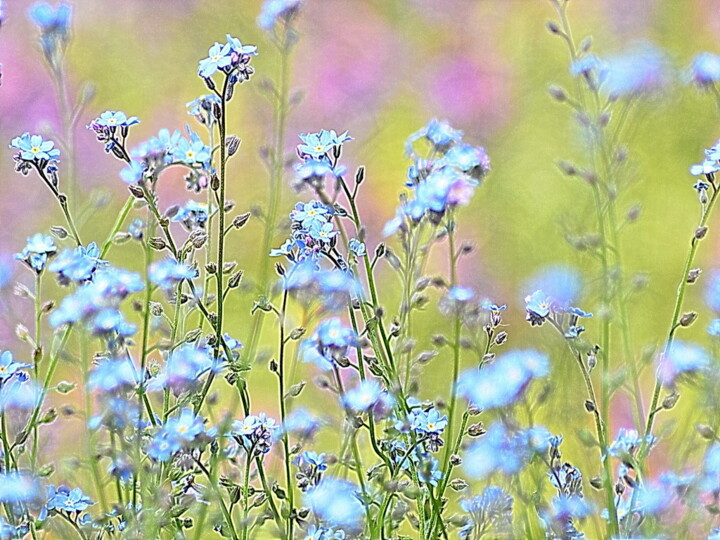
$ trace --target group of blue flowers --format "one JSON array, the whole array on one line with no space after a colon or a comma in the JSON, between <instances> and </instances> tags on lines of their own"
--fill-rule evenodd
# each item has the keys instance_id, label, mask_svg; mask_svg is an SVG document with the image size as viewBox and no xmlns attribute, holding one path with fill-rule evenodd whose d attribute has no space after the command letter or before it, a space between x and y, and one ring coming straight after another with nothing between
<instances>
[{"instance_id":1,"label":"group of blue flowers","mask_svg":"<svg viewBox=\"0 0 720 540\"><path fill-rule=\"evenodd\" d=\"M356 201L366 176L362 166L351 175L341 161L349 133L326 130L301 134L291 185L311 200L297 202L288 215L289 236L280 247L268 250L278 277L276 287L260 285L250 315L275 322L279 333L269 357L257 348L263 328L257 322L245 345L226 331L227 298L240 287L244 272L226 254L225 236L244 227L252 213L228 216L236 207L225 195L227 159L239 151L239 138L227 134L227 107L239 85L251 79L257 48L227 34L225 43L214 42L196 71L209 93L187 103L188 112L208 134L166 129L131 149L128 145L139 118L109 109L87 124L107 153L125 164L119 176L128 186L129 200L109 236L83 244L60 180L61 154L54 141L28 132L11 140L17 172L39 175L59 202L67 224L31 236L14 257L33 276L34 288L18 284L17 293L34 301L34 327L17 326L17 336L29 346L30 354L0 352L0 539L73 534L85 539L124 536L155 538L198 536L210 528L226 538L274 537L322 540L360 538L503 538L510 537L583 538L582 525L593 516L626 535L652 530L668 509L705 502L711 514L719 512L720 454L716 421L697 429L707 444L697 470L647 475L647 455L663 441L660 435L625 426L610 437L592 382L602 349L592 341L598 317L576 306L583 297L580 274L565 267L539 272L526 290L524 313L529 326L554 330L580 369L587 395L579 401L595 422L596 434L582 433L604 473L587 477L562 454L563 437L534 421L550 392L549 374L565 360L527 347L504 351L509 339L507 309L459 282L458 263L471 248L456 245L459 208L468 205L491 171L489 155L447 122L434 119L406 139L405 152L411 163L396 213L373 251ZM636 54L603 60L586 50L572 60L571 73L612 101L654 90L666 81L665 59L649 46ZM656 411L675 407L680 384L718 382L711 352L672 335L654 362L658 390L667 392ZM72 475L49 462L46 439L56 419L82 417L88 475ZM70 34L71 7L37 3L30 11L48 67L59 71ZM705 219L717 195L716 173L720 170L720 140L691 171ZM262 30L287 38L301 7L301 0L267 0L257 21ZM187 191L206 198L164 208L156 188L164 169L183 166ZM402 303L395 314L382 302L374 270L385 262L400 275ZM437 357L452 367L447 395L429 397L422 367ZM707 88L720 81L720 57L705 52L694 60L692 78ZM425 264L432 248L445 238L450 252L450 277L427 276ZM437 291L438 326L427 339L413 331L415 318L431 301ZM111 257L122 243L143 253L142 270L137 272L115 266ZM278 384L277 392L253 388L247 372L265 362ZM49 396L70 394L79 386L85 398L82 415L69 406L54 408ZM713 276L705 297L710 308L720 315L720 276ZM278 407L271 415L256 410L251 399L277 393ZM296 403L312 387L321 406L312 411ZM64 298L45 298L47 279L55 280ZM58 380L56 369L65 362L77 380ZM315 384L300 379L298 361L307 362ZM693 324L697 313L684 314L670 332ZM693 236L693 248L708 232L703 220ZM720 336L720 317L708 326L710 336ZM691 269L683 284L697 282L701 270ZM588 494L590 487L607 495L600 502ZM274 159L286 162L280 147ZM334 436L337 452L326 441Z\"/></svg>"}]
</instances>

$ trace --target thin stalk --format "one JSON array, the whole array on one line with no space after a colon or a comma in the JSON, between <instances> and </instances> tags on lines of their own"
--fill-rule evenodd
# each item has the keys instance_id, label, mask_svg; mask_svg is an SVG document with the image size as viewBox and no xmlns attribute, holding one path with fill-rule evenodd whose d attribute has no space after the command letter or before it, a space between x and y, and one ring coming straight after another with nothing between
<instances>
[{"instance_id":1,"label":"thin stalk","mask_svg":"<svg viewBox=\"0 0 720 540\"><path fill-rule=\"evenodd\" d=\"M693 266L701 238L697 234L693 234L690 247L679 282L669 330L663 353L663 357L667 356L673 343L676 331L680 326L680 321L683 303L688 283L688 275ZM644 431L645 435L639 454L639 462L647 455L649 448L646 442L651 434L654 420L657 413L662 409L658 407L659 397L662 386L660 378L656 376L656 381ZM709 217L718 198L720 191L712 182L713 193L711 198L703 212L701 219L696 231L706 227Z\"/></svg>"}]
</instances>

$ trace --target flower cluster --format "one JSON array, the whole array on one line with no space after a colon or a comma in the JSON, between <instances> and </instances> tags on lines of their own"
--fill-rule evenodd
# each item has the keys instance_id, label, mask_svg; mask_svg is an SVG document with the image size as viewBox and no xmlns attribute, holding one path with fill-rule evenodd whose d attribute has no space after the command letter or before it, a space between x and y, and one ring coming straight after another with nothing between
<instances>
[{"instance_id":1,"label":"flower cluster","mask_svg":"<svg viewBox=\"0 0 720 540\"><path fill-rule=\"evenodd\" d=\"M475 190L490 170L490 161L484 148L473 146L464 142L462 132L453 128L447 123L433 119L424 127L409 137L406 142L406 154L414 160L414 164L409 168L407 186L412 189L411 197L403 201L397 210L395 218L386 224L384 231L386 235L391 235L405 224L416 224L426 217L433 223L439 223L446 211L455 207L468 204ZM416 153L415 144L422 139L430 144L430 157L422 158Z\"/></svg>"},{"instance_id":2,"label":"flower cluster","mask_svg":"<svg viewBox=\"0 0 720 540\"><path fill-rule=\"evenodd\" d=\"M295 263L307 260L316 261L323 255L332 259L335 239L340 232L334 229L333 220L335 214L334 209L317 201L311 201L307 203L297 203L294 210L290 214L292 231L291 236L280 248L271 250L270 256L284 256Z\"/></svg>"}]
</instances>

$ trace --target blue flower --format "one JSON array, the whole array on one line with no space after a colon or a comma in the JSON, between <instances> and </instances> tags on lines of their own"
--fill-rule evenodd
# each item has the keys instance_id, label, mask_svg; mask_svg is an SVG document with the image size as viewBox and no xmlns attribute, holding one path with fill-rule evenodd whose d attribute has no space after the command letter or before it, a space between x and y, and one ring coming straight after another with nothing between
<instances>
[{"instance_id":1,"label":"blue flower","mask_svg":"<svg viewBox=\"0 0 720 540\"><path fill-rule=\"evenodd\" d=\"M94 124L101 127L106 127L112 129L132 126L140 123L139 119L134 116L128 117L123 111L113 111L109 110L102 113L99 117L95 119L91 125Z\"/></svg>"},{"instance_id":2,"label":"blue flower","mask_svg":"<svg viewBox=\"0 0 720 540\"><path fill-rule=\"evenodd\" d=\"M290 214L291 220L299 224L303 230L307 231L316 225L325 225L334 214L333 209L317 201L311 201L307 203L300 202L295 205L295 209Z\"/></svg>"},{"instance_id":3,"label":"blue flower","mask_svg":"<svg viewBox=\"0 0 720 540\"><path fill-rule=\"evenodd\" d=\"M109 339L130 337L136 331L136 327L126 321L119 309L120 302L131 293L138 292L144 288L144 283L138 274L114 268L103 268L94 274L94 280L86 282L71 295L64 298L60 306L50 314L49 322L54 327L82 322L92 331L93 335L105 337Z\"/></svg>"},{"instance_id":4,"label":"blue flower","mask_svg":"<svg viewBox=\"0 0 720 540\"><path fill-rule=\"evenodd\" d=\"M206 430L204 417L194 414L193 410L185 407L177 418L169 418L152 440L146 449L148 456L158 461L164 462L169 460L174 453L184 448L194 448L202 446L215 435L215 430Z\"/></svg>"},{"instance_id":5,"label":"blue flower","mask_svg":"<svg viewBox=\"0 0 720 540\"><path fill-rule=\"evenodd\" d=\"M490 171L490 159L483 147L477 147L464 143L460 143L451 147L444 156L444 163L470 175L473 179L480 180Z\"/></svg>"},{"instance_id":6,"label":"blue flower","mask_svg":"<svg viewBox=\"0 0 720 540\"><path fill-rule=\"evenodd\" d=\"M363 381L356 387L348 391L343 398L343 404L356 412L365 412L374 406L379 400L383 392L382 388L377 382L370 380Z\"/></svg>"},{"instance_id":7,"label":"blue flower","mask_svg":"<svg viewBox=\"0 0 720 540\"><path fill-rule=\"evenodd\" d=\"M192 391L201 385L200 377L216 367L208 349L189 344L185 344L171 352L164 368L156 377L150 380L148 388L153 390L164 389L171 389L176 396L184 392Z\"/></svg>"},{"instance_id":8,"label":"blue flower","mask_svg":"<svg viewBox=\"0 0 720 540\"><path fill-rule=\"evenodd\" d=\"M666 386L673 387L676 379L682 374L688 374L693 373L707 369L710 364L710 357L708 353L698 345L676 340L671 344L669 351L659 359L658 372L658 379Z\"/></svg>"},{"instance_id":9,"label":"blue flower","mask_svg":"<svg viewBox=\"0 0 720 540\"><path fill-rule=\"evenodd\" d=\"M308 529L304 536L304 540L346 540L346 535L344 531L339 529L321 526L317 528L315 525L311 525Z\"/></svg>"},{"instance_id":10,"label":"blue flower","mask_svg":"<svg viewBox=\"0 0 720 540\"><path fill-rule=\"evenodd\" d=\"M301 3L301 0L266 0L263 5L261 12L257 19L257 23L260 28L266 31L271 30L275 25L279 19L283 18L289 20L296 14Z\"/></svg>"},{"instance_id":11,"label":"blue flower","mask_svg":"<svg viewBox=\"0 0 720 540\"><path fill-rule=\"evenodd\" d=\"M38 273L42 272L47 264L48 258L53 256L57 250L54 240L51 236L46 236L40 233L38 233L28 239L26 244L21 253L15 254L15 259L25 262L31 269Z\"/></svg>"},{"instance_id":12,"label":"blue flower","mask_svg":"<svg viewBox=\"0 0 720 540\"><path fill-rule=\"evenodd\" d=\"M291 292L297 292L302 299L309 303L319 299L327 310L337 311L346 308L351 299L357 296L359 291L359 285L355 277L349 272L336 269L330 270L318 269L314 261L307 259L292 266L287 273L283 282L285 289Z\"/></svg>"},{"instance_id":13,"label":"blue flower","mask_svg":"<svg viewBox=\"0 0 720 540\"><path fill-rule=\"evenodd\" d=\"M342 527L348 529L359 529L364 513L364 507L357 496L357 487L353 484L341 479L326 476L315 488L305 493L304 502L312 511L320 523L335 527Z\"/></svg>"},{"instance_id":14,"label":"blue flower","mask_svg":"<svg viewBox=\"0 0 720 540\"><path fill-rule=\"evenodd\" d=\"M340 176L344 173L344 168L340 167L333 168L328 161L311 158L296 166L296 189L301 189L306 183L316 188L323 188L326 177L336 178Z\"/></svg>"},{"instance_id":15,"label":"blue flower","mask_svg":"<svg viewBox=\"0 0 720 540\"><path fill-rule=\"evenodd\" d=\"M496 423L489 427L486 434L467 450L463 463L463 467L467 474L472 478L480 480L498 472L508 475L516 474L524 467L530 454L526 445L526 439L520 434L512 433L501 423Z\"/></svg>"},{"instance_id":16,"label":"blue flower","mask_svg":"<svg viewBox=\"0 0 720 540\"><path fill-rule=\"evenodd\" d=\"M221 105L221 100L216 94L208 94L199 97L192 101L187 103L188 113L196 118L201 124L208 125L214 124L216 120L214 112L215 108Z\"/></svg>"},{"instance_id":17,"label":"blue flower","mask_svg":"<svg viewBox=\"0 0 720 540\"><path fill-rule=\"evenodd\" d=\"M107 265L107 261L100 258L100 250L96 243L92 242L87 247L79 246L73 250L66 250L62 252L54 262L49 265L49 270L58 273L58 281L62 284L66 285L71 282L82 283L91 280L96 270L100 267Z\"/></svg>"},{"instance_id":18,"label":"blue flower","mask_svg":"<svg viewBox=\"0 0 720 540\"><path fill-rule=\"evenodd\" d=\"M594 73L598 77L605 73L607 68L605 63L600 58L593 54L588 54L574 61L570 65L570 73L575 77L582 75L585 76L589 76Z\"/></svg>"},{"instance_id":19,"label":"blue flower","mask_svg":"<svg viewBox=\"0 0 720 540\"><path fill-rule=\"evenodd\" d=\"M184 280L191 280L195 278L197 274L196 270L187 266L187 265L170 258L152 264L149 269L149 277L151 281L162 289L168 291L176 287L178 283Z\"/></svg>"},{"instance_id":20,"label":"blue flower","mask_svg":"<svg viewBox=\"0 0 720 540\"><path fill-rule=\"evenodd\" d=\"M71 489L63 485L57 487L50 484L47 488L47 501L46 506L47 510L51 510L64 511L69 513L74 512L85 512L89 507L95 503L90 497L83 493L80 488Z\"/></svg>"},{"instance_id":21,"label":"blue flower","mask_svg":"<svg viewBox=\"0 0 720 540\"><path fill-rule=\"evenodd\" d=\"M294 434L300 439L311 439L320 427L321 423L318 418L305 408L296 408L288 414L282 427L285 432Z\"/></svg>"},{"instance_id":22,"label":"blue flower","mask_svg":"<svg viewBox=\"0 0 720 540\"><path fill-rule=\"evenodd\" d=\"M259 416L249 415L241 421L233 421L231 435L246 451L258 456L269 452L272 444L280 428L272 418L268 418L263 412Z\"/></svg>"},{"instance_id":23,"label":"blue flower","mask_svg":"<svg viewBox=\"0 0 720 540\"><path fill-rule=\"evenodd\" d=\"M580 273L574 268L564 265L550 265L543 268L532 276L524 286L524 290L531 291L536 291L540 290L544 293L551 304L551 309L555 309L566 310L579 299L582 289L582 279Z\"/></svg>"},{"instance_id":24,"label":"blue flower","mask_svg":"<svg viewBox=\"0 0 720 540\"><path fill-rule=\"evenodd\" d=\"M253 55L257 54L255 46L249 45L243 45L238 39L228 35L226 44L215 43L208 51L208 58L204 59L199 62L198 75L203 78L210 78L219 70L228 73L231 69L233 65L238 63L241 56Z\"/></svg>"},{"instance_id":25,"label":"blue flower","mask_svg":"<svg viewBox=\"0 0 720 540\"><path fill-rule=\"evenodd\" d=\"M30 411L38 405L41 395L40 390L36 382L23 373L19 374L6 380L0 386L0 413L15 411Z\"/></svg>"},{"instance_id":26,"label":"blue flower","mask_svg":"<svg viewBox=\"0 0 720 540\"><path fill-rule=\"evenodd\" d=\"M22 160L39 164L50 162L57 162L60 154L60 151L54 147L54 142L50 140L46 141L39 135L30 135L27 131L21 136L11 140L10 148L20 150L19 156Z\"/></svg>"},{"instance_id":27,"label":"blue flower","mask_svg":"<svg viewBox=\"0 0 720 540\"><path fill-rule=\"evenodd\" d=\"M485 532L492 527L500 534L504 531L512 530L513 498L499 486L487 486L481 494L470 499L462 499L459 504L463 511L470 514L470 521L460 529L460 538L466 539L473 538L473 531Z\"/></svg>"},{"instance_id":28,"label":"blue flower","mask_svg":"<svg viewBox=\"0 0 720 540\"><path fill-rule=\"evenodd\" d=\"M199 76L207 79L220 69L227 67L231 64L231 49L230 44L221 44L217 42L208 50L208 58L200 61L198 69Z\"/></svg>"},{"instance_id":29,"label":"blue flower","mask_svg":"<svg viewBox=\"0 0 720 540\"><path fill-rule=\"evenodd\" d=\"M417 141L424 138L428 140L434 149L442 153L446 152L453 144L461 142L462 138L462 132L453 128L449 123L435 119L432 119L427 125L410 136L405 143L406 153L409 156L414 155L413 145Z\"/></svg>"},{"instance_id":30,"label":"blue flower","mask_svg":"<svg viewBox=\"0 0 720 540\"><path fill-rule=\"evenodd\" d=\"M24 369L30 368L31 365L15 361L11 352L9 351L5 351L0 354L0 385L15 374Z\"/></svg>"},{"instance_id":31,"label":"blue flower","mask_svg":"<svg viewBox=\"0 0 720 540\"><path fill-rule=\"evenodd\" d=\"M307 156L321 161L330 151L337 147L341 147L345 142L353 139L347 135L347 131L339 135L333 130L328 131L323 129L318 133L308 133L299 135L304 144L298 145L297 149L300 156Z\"/></svg>"},{"instance_id":32,"label":"blue flower","mask_svg":"<svg viewBox=\"0 0 720 540\"><path fill-rule=\"evenodd\" d=\"M720 488L720 443L714 442L707 450L704 457L702 471L702 476L699 485L703 491L711 493L717 493Z\"/></svg>"},{"instance_id":33,"label":"blue flower","mask_svg":"<svg viewBox=\"0 0 720 540\"><path fill-rule=\"evenodd\" d=\"M351 238L348 244L348 249L357 257L366 257L367 253L365 244L356 238Z\"/></svg>"},{"instance_id":34,"label":"blue flower","mask_svg":"<svg viewBox=\"0 0 720 540\"><path fill-rule=\"evenodd\" d=\"M54 32L65 35L69 34L69 27L72 10L71 6L63 2L55 9L46 2L36 2L31 7L28 13L33 22L40 28L43 33L49 33Z\"/></svg>"},{"instance_id":35,"label":"blue flower","mask_svg":"<svg viewBox=\"0 0 720 540\"><path fill-rule=\"evenodd\" d=\"M42 500L43 496L42 490L39 481L34 477L24 473L16 472L0 472L0 503L12 505L33 505Z\"/></svg>"},{"instance_id":36,"label":"blue flower","mask_svg":"<svg viewBox=\"0 0 720 540\"><path fill-rule=\"evenodd\" d=\"M700 86L708 86L720 81L720 55L707 52L703 52L695 56L691 66L692 78L694 82Z\"/></svg>"},{"instance_id":37,"label":"blue flower","mask_svg":"<svg viewBox=\"0 0 720 540\"><path fill-rule=\"evenodd\" d=\"M645 438L640 436L636 430L621 428L618 433L617 437L607 449L608 454L614 457L622 459L627 459L635 454L637 450L642 444L644 439L649 448L653 446L658 439L650 434Z\"/></svg>"},{"instance_id":38,"label":"blue flower","mask_svg":"<svg viewBox=\"0 0 720 540\"><path fill-rule=\"evenodd\" d=\"M690 167L690 173L695 176L706 175L710 175L720 171L720 140L712 147L705 150L705 158L701 164L696 164Z\"/></svg>"},{"instance_id":39,"label":"blue flower","mask_svg":"<svg viewBox=\"0 0 720 540\"><path fill-rule=\"evenodd\" d=\"M710 324L708 325L707 332L712 336L716 337L720 336L720 319L717 318L712 320Z\"/></svg>"},{"instance_id":40,"label":"blue flower","mask_svg":"<svg viewBox=\"0 0 720 540\"><path fill-rule=\"evenodd\" d=\"M128 358L124 357L116 360L110 359L101 362L91 373L88 379L88 388L92 390L99 390L104 393L113 393L130 390L137 384L136 375L134 367Z\"/></svg>"},{"instance_id":41,"label":"blue flower","mask_svg":"<svg viewBox=\"0 0 720 540\"><path fill-rule=\"evenodd\" d=\"M459 379L458 386L458 393L476 406L484 410L509 406L522 397L529 384L533 379L547 376L549 372L549 362L546 356L534 350L519 350L506 353L497 357L492 363L479 369L472 369L463 373Z\"/></svg>"},{"instance_id":42,"label":"blue flower","mask_svg":"<svg viewBox=\"0 0 720 540\"><path fill-rule=\"evenodd\" d=\"M650 44L643 44L617 56L607 59L607 74L603 85L612 97L632 96L659 90L669 82L668 69L668 61L663 51Z\"/></svg>"},{"instance_id":43,"label":"blue flower","mask_svg":"<svg viewBox=\"0 0 720 540\"><path fill-rule=\"evenodd\" d=\"M139 182L143 177L147 170L146 165L141 162L136 161L132 160L126 167L121 170L120 175L121 179L126 183L131 184Z\"/></svg>"},{"instance_id":44,"label":"blue flower","mask_svg":"<svg viewBox=\"0 0 720 540\"><path fill-rule=\"evenodd\" d=\"M176 160L188 165L205 164L209 162L211 155L211 150L209 146L205 145L197 133L188 129L189 140L183 137L179 138L175 146L172 150L172 157Z\"/></svg>"}]
</instances>

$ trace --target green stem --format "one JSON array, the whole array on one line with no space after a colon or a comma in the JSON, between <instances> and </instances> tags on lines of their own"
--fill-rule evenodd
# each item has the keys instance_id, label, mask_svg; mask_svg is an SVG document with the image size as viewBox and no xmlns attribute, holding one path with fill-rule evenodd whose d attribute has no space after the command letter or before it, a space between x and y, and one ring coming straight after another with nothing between
<instances>
[{"instance_id":1,"label":"green stem","mask_svg":"<svg viewBox=\"0 0 720 540\"><path fill-rule=\"evenodd\" d=\"M688 275L693 266L700 241L696 234L692 235L691 246L686 259L678 286L670 327L662 357L666 357L670 350L677 330L680 326L679 322L682 314L682 307L688 283ZM662 387L662 381L656 375L656 381L644 431L645 435L639 454L639 462L649 453L649 446L646 442L651 434L654 420L657 413L662 409L658 407L659 397ZM713 194L703 213L696 231L707 226L708 219L717 200L720 191L713 182Z\"/></svg>"}]
</instances>

